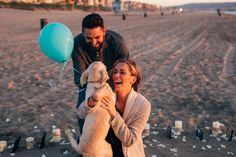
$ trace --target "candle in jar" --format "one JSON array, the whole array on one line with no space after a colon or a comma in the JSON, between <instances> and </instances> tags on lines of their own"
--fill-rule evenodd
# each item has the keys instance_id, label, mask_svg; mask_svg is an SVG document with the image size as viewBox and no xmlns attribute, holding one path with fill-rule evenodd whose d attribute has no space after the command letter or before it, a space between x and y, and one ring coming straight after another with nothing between
<instances>
[{"instance_id":1,"label":"candle in jar","mask_svg":"<svg viewBox=\"0 0 236 157\"><path fill-rule=\"evenodd\" d=\"M213 134L217 134L221 132L220 129L220 122L216 121L215 120L212 124L212 132Z\"/></svg>"},{"instance_id":2,"label":"candle in jar","mask_svg":"<svg viewBox=\"0 0 236 157\"><path fill-rule=\"evenodd\" d=\"M182 128L182 121L178 120L176 121L175 122L175 128L183 129Z\"/></svg>"},{"instance_id":3,"label":"candle in jar","mask_svg":"<svg viewBox=\"0 0 236 157\"><path fill-rule=\"evenodd\" d=\"M27 149L32 149L34 146L34 137L27 137L26 140L26 145Z\"/></svg>"},{"instance_id":4,"label":"candle in jar","mask_svg":"<svg viewBox=\"0 0 236 157\"><path fill-rule=\"evenodd\" d=\"M54 128L52 132L53 136L53 142L60 142L61 138L61 133L60 129L56 128L55 130Z\"/></svg>"},{"instance_id":5,"label":"candle in jar","mask_svg":"<svg viewBox=\"0 0 236 157\"><path fill-rule=\"evenodd\" d=\"M176 121L175 122L175 126L176 132L182 132L182 121L178 120Z\"/></svg>"},{"instance_id":6,"label":"candle in jar","mask_svg":"<svg viewBox=\"0 0 236 157\"><path fill-rule=\"evenodd\" d=\"M148 122L145 126L145 127L142 133L142 137L144 138L148 136L149 136L150 130L150 124Z\"/></svg>"},{"instance_id":7,"label":"candle in jar","mask_svg":"<svg viewBox=\"0 0 236 157\"><path fill-rule=\"evenodd\" d=\"M6 149L7 145L7 141L0 141L0 152L2 152Z\"/></svg>"}]
</instances>

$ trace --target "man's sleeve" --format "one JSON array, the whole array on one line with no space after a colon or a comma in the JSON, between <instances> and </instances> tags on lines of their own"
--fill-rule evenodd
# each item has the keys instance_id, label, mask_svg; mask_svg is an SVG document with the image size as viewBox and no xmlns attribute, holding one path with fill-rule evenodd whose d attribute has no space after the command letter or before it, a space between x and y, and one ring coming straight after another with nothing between
<instances>
[{"instance_id":1,"label":"man's sleeve","mask_svg":"<svg viewBox=\"0 0 236 157\"><path fill-rule=\"evenodd\" d=\"M117 59L122 59L129 58L129 51L124 39L122 37L120 41L120 42L117 48L118 56L119 58Z\"/></svg>"},{"instance_id":2,"label":"man's sleeve","mask_svg":"<svg viewBox=\"0 0 236 157\"><path fill-rule=\"evenodd\" d=\"M80 66L79 54L76 49L77 48L74 48L71 56L72 58L73 66L74 78L74 82L78 88L80 85L80 79L81 75Z\"/></svg>"}]
</instances>

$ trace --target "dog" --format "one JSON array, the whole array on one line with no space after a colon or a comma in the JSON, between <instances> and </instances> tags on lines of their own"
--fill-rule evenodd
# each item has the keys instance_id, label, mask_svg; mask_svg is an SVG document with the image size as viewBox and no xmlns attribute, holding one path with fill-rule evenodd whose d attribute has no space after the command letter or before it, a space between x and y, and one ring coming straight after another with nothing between
<instances>
[{"instance_id":1,"label":"dog","mask_svg":"<svg viewBox=\"0 0 236 157\"><path fill-rule=\"evenodd\" d=\"M110 115L107 110L101 107L100 106L100 100L98 100L98 102L91 112L87 113L84 124L83 128L83 132L81 136L80 137L80 141L78 145L77 144L71 133L66 133L67 136L73 148L79 153L83 155L83 157L112 157L112 150L111 146L105 139L109 130L110 126ZM110 95L113 101L113 104L115 104L115 95L114 93L106 81L110 78L109 77L106 70L106 66L101 62L100 61L96 61L91 64L90 65L82 74L80 80L80 82L82 86L86 84L87 84L86 94L85 96L85 100L88 100L91 95L95 92L95 90L104 86L108 86L110 90L109 97Z\"/></svg>"}]
</instances>

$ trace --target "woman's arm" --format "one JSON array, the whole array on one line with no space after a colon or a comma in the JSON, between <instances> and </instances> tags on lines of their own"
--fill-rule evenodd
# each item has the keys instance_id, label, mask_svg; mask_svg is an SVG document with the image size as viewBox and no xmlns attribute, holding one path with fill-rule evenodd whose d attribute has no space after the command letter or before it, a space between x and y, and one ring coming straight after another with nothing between
<instances>
[{"instance_id":1,"label":"woman's arm","mask_svg":"<svg viewBox=\"0 0 236 157\"><path fill-rule=\"evenodd\" d=\"M126 119L124 122L124 120L116 110L114 105L112 105L111 101L108 100L110 99L103 99L101 105L103 108L107 109L109 113L111 116L111 121L110 123L116 135L122 142L126 147L130 146L137 141L137 138L142 136L142 132L148 120L150 113L151 109L151 105L149 101L148 101L144 98L138 97L140 98L137 98L133 105L133 107Z\"/></svg>"},{"instance_id":2,"label":"woman's arm","mask_svg":"<svg viewBox=\"0 0 236 157\"><path fill-rule=\"evenodd\" d=\"M116 114L116 115L111 122L111 127L113 128L114 132L116 135L122 142L126 147L128 147L135 143L137 140L137 138L142 136L142 132L148 120L150 114L151 106L149 102L146 102L146 103L142 105L143 106L134 112L136 113L128 113L131 114L127 120L127 125L124 121L122 117L118 114ZM134 105L136 105L135 103Z\"/></svg>"}]
</instances>

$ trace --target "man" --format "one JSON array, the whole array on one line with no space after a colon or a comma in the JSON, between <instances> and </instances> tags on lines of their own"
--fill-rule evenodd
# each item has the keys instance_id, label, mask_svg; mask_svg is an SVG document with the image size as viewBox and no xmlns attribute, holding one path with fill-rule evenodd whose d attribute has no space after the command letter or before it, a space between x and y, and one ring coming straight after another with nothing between
<instances>
[{"instance_id":1,"label":"man","mask_svg":"<svg viewBox=\"0 0 236 157\"><path fill-rule=\"evenodd\" d=\"M88 15L83 19L82 24L82 33L75 37L74 42L74 46L72 54L72 58L74 71L74 81L79 89L77 108L78 108L80 104L84 101L85 97L85 91L86 87L80 87L80 79L81 75L90 64L95 61L102 61L107 67L108 72L117 60L127 58L129 57L129 52L127 46L124 41L123 37L114 31L108 30L104 27L104 23L102 17L98 14L93 13ZM79 127L82 134L82 131L84 120L78 118Z\"/></svg>"}]
</instances>

